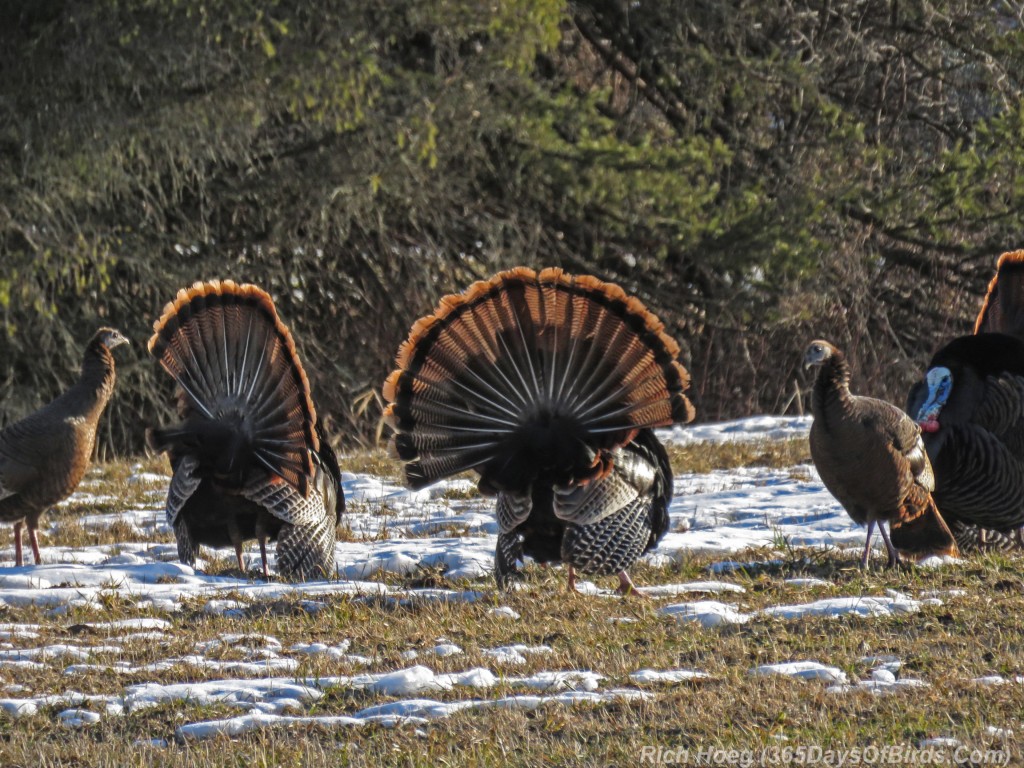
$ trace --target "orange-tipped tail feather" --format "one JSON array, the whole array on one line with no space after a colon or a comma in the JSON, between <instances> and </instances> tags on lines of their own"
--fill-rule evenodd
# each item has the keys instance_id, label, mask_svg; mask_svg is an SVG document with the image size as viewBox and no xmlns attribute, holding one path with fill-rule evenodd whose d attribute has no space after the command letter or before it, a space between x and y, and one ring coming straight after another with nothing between
<instances>
[{"instance_id":1,"label":"orange-tipped tail feather","mask_svg":"<svg viewBox=\"0 0 1024 768\"><path fill-rule=\"evenodd\" d=\"M1024 338L1024 250L1003 253L998 260L996 273L991 280L981 309L975 323L974 333L995 332L1018 336Z\"/></svg>"},{"instance_id":2,"label":"orange-tipped tail feather","mask_svg":"<svg viewBox=\"0 0 1024 768\"><path fill-rule=\"evenodd\" d=\"M255 285L213 280L181 290L157 320L147 348L179 385L179 410L184 422L176 428L152 431L154 439L168 443L160 446L180 453L194 446L213 454L213 460L232 465L225 472L250 458L307 495L313 470L312 452L317 451L316 416L307 376L302 368L291 333L279 318L270 295Z\"/></svg>"},{"instance_id":3,"label":"orange-tipped tail feather","mask_svg":"<svg viewBox=\"0 0 1024 768\"><path fill-rule=\"evenodd\" d=\"M443 297L434 313L417 321L397 354L397 369L384 381L385 420L396 431L391 450L406 463L406 479L412 487L421 487L466 469L478 469L489 489L516 487L545 472L555 483L580 478L597 463L600 453L627 444L639 429L689 422L694 409L685 395L690 376L676 359L680 349L653 313L617 286L589 276L574 277L555 267L538 272L522 266L471 285L464 293Z\"/></svg>"}]
</instances>

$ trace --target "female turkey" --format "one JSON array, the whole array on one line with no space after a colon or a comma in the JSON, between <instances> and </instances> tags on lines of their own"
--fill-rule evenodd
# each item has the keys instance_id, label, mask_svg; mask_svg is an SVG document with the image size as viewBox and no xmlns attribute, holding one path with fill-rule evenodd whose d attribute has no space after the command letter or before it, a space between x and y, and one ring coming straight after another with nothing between
<instances>
[{"instance_id":1,"label":"female turkey","mask_svg":"<svg viewBox=\"0 0 1024 768\"><path fill-rule=\"evenodd\" d=\"M980 532L986 529L1007 535L1024 524L1024 334L1024 250L1001 255L973 334L954 339L934 354L924 378L909 390L907 409L924 431L924 443L936 473L935 498L944 515L957 530L979 530L979 541L990 537L1007 546L1017 537L1001 538Z\"/></svg>"},{"instance_id":2,"label":"female turkey","mask_svg":"<svg viewBox=\"0 0 1024 768\"><path fill-rule=\"evenodd\" d=\"M92 456L98 422L113 392L115 384L115 362L111 350L128 341L119 331L109 328L99 328L87 345L79 378L71 388L42 408L5 428L0 434L0 520L14 523L15 562L18 567L23 565L21 528L26 525L35 563L42 564L37 537L38 522L42 513L73 493L87 470Z\"/></svg>"},{"instance_id":3,"label":"female turkey","mask_svg":"<svg viewBox=\"0 0 1024 768\"><path fill-rule=\"evenodd\" d=\"M867 568L873 530L876 524L888 551L888 568L900 564L898 549L918 553L956 554L955 542L930 495L935 483L918 426L900 409L884 401L851 394L849 389L850 369L843 353L827 341L815 340L807 348L804 359L805 367L818 366L818 371L811 398L813 419L810 435L811 455L823 483L857 524L867 524L867 535L860 567ZM888 521L891 529L891 539L884 528Z\"/></svg>"},{"instance_id":4,"label":"female turkey","mask_svg":"<svg viewBox=\"0 0 1024 768\"><path fill-rule=\"evenodd\" d=\"M676 358L680 350L651 311L617 286L586 276L571 276L558 269L517 268L473 285L462 294L443 298L434 313L416 322L398 354L398 369L385 381L386 419L395 432L391 449L405 462L406 483L416 489L466 470L478 472L480 491L497 496L498 535L495 572L499 586L518 576L518 563L527 555L539 562L566 562L572 590L576 571L598 575L618 574L621 592L634 590L627 570L667 531L673 478L666 453L650 428L691 421L694 409L683 393L690 378Z\"/></svg>"}]
</instances>

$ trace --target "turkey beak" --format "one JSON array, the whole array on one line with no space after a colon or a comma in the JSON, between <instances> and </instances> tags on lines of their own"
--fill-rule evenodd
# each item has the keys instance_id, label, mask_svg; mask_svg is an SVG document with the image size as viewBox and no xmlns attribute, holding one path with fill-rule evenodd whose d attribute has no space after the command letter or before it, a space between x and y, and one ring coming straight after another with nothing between
<instances>
[{"instance_id":1,"label":"turkey beak","mask_svg":"<svg viewBox=\"0 0 1024 768\"><path fill-rule=\"evenodd\" d=\"M812 342L806 350L803 360L803 366L805 371L811 368L822 364L826 356L825 351L822 347L820 342Z\"/></svg>"},{"instance_id":2,"label":"turkey beak","mask_svg":"<svg viewBox=\"0 0 1024 768\"><path fill-rule=\"evenodd\" d=\"M114 348L123 344L130 345L130 340L119 332L114 332L107 337L106 344L107 348L112 350Z\"/></svg>"}]
</instances>

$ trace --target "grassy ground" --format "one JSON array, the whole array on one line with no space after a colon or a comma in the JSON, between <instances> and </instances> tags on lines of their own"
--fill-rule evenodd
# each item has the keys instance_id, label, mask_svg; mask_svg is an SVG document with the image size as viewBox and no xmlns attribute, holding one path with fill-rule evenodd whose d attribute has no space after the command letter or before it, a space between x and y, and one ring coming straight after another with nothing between
<instances>
[{"instance_id":1,"label":"grassy ground","mask_svg":"<svg viewBox=\"0 0 1024 768\"><path fill-rule=\"evenodd\" d=\"M178 702L103 720L87 728L72 731L56 721L63 704L17 720L0 713L0 766L136 766L507 765L653 765L643 747L690 748L689 764L697 765L696 750L717 748L762 749L914 746L926 737L951 736L976 749L1009 749L1015 765L1022 759L1019 748L987 730L990 725L1023 733L1024 684L982 685L970 681L983 675L1024 676L1024 584L1020 559L991 555L935 570L861 573L854 553L781 550L782 565L734 573L723 578L746 588L746 594L721 597L749 612L767 606L802 603L826 597L885 594L891 588L919 598L938 590L943 603L897 617L784 620L756 618L746 624L707 629L658 615L657 607L701 597L612 600L566 593L562 570L531 568L523 591L497 594L488 583L449 585L485 588L489 597L478 603L397 608L342 596L329 600L329 608L310 615L297 603L277 602L242 619L208 615L192 604L175 616L167 641L131 641L115 659L140 665L195 652L197 644L230 632L272 635L283 644L351 641L350 652L372 658L368 669L318 658L304 661L296 677L392 671L420 662L437 672L457 672L480 666L517 676L544 670L590 670L605 676L600 689L637 688L628 675L638 669L696 669L710 677L683 684L642 686L652 698L596 707L547 705L532 711L470 711L422 726L276 730L188 744L174 742L176 725L243 714L236 708ZM69 660L57 658L34 670L0 666L0 697L5 687L17 683L32 692L120 694L132 683L220 679L224 674L191 667L146 674L63 674ZM871 655L895 655L903 661L902 676L923 679L931 685L881 697L865 692L827 693L823 682L749 675L754 665L794 660L815 660L841 668L853 681L869 678ZM138 616L138 609L114 599L105 611L78 609L56 619L33 607L2 609L0 621L42 623L43 637L10 640L15 647L103 641L83 623ZM724 468L759 463L787 466L804 458L798 443L781 448L723 449L716 455L704 448L699 459ZM708 579L709 557L693 557L666 568L638 567L633 578L641 585ZM349 714L392 698L345 688L332 690L303 714ZM551 654L528 656L526 665L499 667L480 651L514 643L551 646ZM132 498L125 464L104 467L92 492ZM526 691L506 683L484 692L461 689L426 696L437 699L493 698ZM70 518L48 538L47 545L93 543ZM441 658L423 653L443 638L464 648L465 654ZM791 576L814 576L830 581L828 586L806 587L784 583ZM517 621L488 613L496 605L508 605L522 616ZM408 649L422 652L415 663L401 657ZM673 459L686 467L691 460L676 450ZM150 739L167 739L168 746L148 746ZM221 658L234 659L238 652L225 647ZM214 567L230 568L232 560L224 557ZM751 560L767 559L761 551L749 553ZM413 583L389 576L391 584Z\"/></svg>"}]
</instances>

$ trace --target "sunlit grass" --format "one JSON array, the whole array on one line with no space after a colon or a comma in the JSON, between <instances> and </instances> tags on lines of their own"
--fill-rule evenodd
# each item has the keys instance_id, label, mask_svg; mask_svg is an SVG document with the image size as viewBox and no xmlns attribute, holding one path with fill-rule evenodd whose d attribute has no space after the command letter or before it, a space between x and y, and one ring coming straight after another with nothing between
<instances>
[{"instance_id":1,"label":"sunlit grass","mask_svg":"<svg viewBox=\"0 0 1024 768\"><path fill-rule=\"evenodd\" d=\"M62 615L37 606L9 606L0 611L0 622L41 624L40 638L11 638L11 647L121 645L120 650L97 652L90 661L102 665L122 661L134 667L193 656L202 644L233 633L249 639L206 650L206 658L222 661L254 660L240 645L259 646L265 634L280 642L283 654L300 660L292 679L386 672L421 664L440 674L485 666L499 676L499 685L484 691L456 688L417 695L444 701L530 693L511 679L547 670L588 670L602 675L601 690L638 687L629 674L641 669L695 669L710 678L672 685L647 685L651 700L571 707L548 705L532 710L479 710L417 725L277 729L189 744L174 742L177 725L245 714L242 708L177 701L116 716L79 731L62 726L56 717L64 704L43 707L37 715L16 719L0 712L0 766L103 766L522 765L638 766L643 745L761 749L778 745L856 746L914 743L932 736L952 736L972 746L1008 746L988 726L1021 730L1024 684L982 685L970 682L983 675L1024 676L1024 582L1017 557L995 554L937 569L860 572L856 553L792 547L782 540L776 546L736 553L731 560L769 564L714 577L707 568L719 558L688 553L663 566L639 564L632 573L639 586L717 579L744 587L744 593L620 599L567 593L565 569L529 566L521 589L503 594L489 580L450 580L441 569L423 568L407 575L379 575L393 589L446 588L480 590L478 602L450 604L326 594L313 601L289 597L250 603L242 592L217 593L217 599L238 599L245 607L237 617L208 613L205 595L189 595L179 613L159 615L173 624L159 639L121 640L124 633L93 629L88 624L149 614L117 590L103 594L100 607L72 606ZM839 617L784 620L756 616L744 624L705 628L659 614L664 605L710 599L731 603L750 615L763 608L845 596L885 596L888 590L935 600L918 611L884 618ZM0 698L67 692L120 696L133 684L213 680L236 675L182 661L169 670L117 674L101 668L67 676L68 658L54 657L33 668L0 665ZM871 677L870 655L899 657L902 676L922 679L930 685L888 696L826 693L826 683L749 675L756 664L813 659L837 667L855 681ZM804 459L798 440L790 444L672 449L675 467L701 471L758 464L784 468ZM114 516L105 530L83 525L66 512L56 516L45 543L84 547L139 540L137 529ZM129 509L152 503L150 485L129 483L130 465L97 470L90 494L119 497ZM346 715L397 698L340 686L296 714ZM523 665L501 665L483 651L510 644L544 645L550 653L526 655ZM338 645L369 663L292 654L294 644L316 642ZM203 550L210 574L236 575L233 552ZM431 651L440 641L457 644L464 653L441 658ZM817 577L826 583L803 587L786 581L794 577ZM518 620L491 613L499 605L513 609ZM613 587L615 578L597 578L600 586ZM350 528L341 540L356 540Z\"/></svg>"},{"instance_id":2,"label":"sunlit grass","mask_svg":"<svg viewBox=\"0 0 1024 768\"><path fill-rule=\"evenodd\" d=\"M705 473L715 470L727 470L745 467L787 468L809 462L810 456L807 440L802 438L778 441L764 441L705 443L697 443L686 445L671 445L665 446L675 473Z\"/></svg>"}]
</instances>

